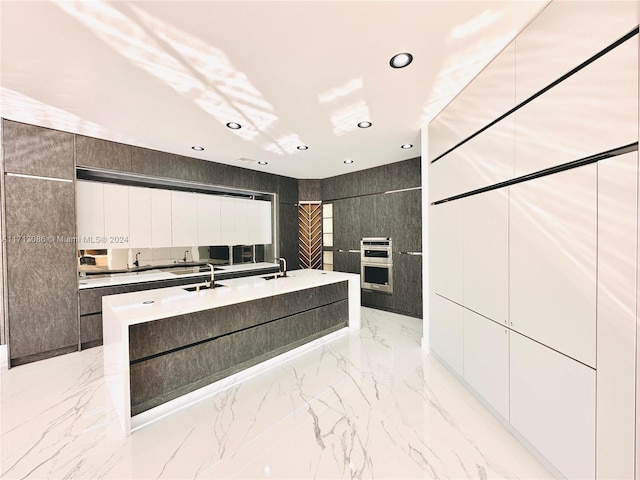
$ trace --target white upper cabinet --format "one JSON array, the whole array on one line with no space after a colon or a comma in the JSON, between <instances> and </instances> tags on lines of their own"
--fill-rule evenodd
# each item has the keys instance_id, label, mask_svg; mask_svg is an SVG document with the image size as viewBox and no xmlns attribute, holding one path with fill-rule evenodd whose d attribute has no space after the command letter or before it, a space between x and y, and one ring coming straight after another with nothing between
<instances>
[{"instance_id":1,"label":"white upper cabinet","mask_svg":"<svg viewBox=\"0 0 640 480\"><path fill-rule=\"evenodd\" d=\"M250 233L253 240L251 244L272 244L272 206L271 202L267 201L253 200L250 205L251 231Z\"/></svg>"},{"instance_id":2,"label":"white upper cabinet","mask_svg":"<svg viewBox=\"0 0 640 480\"><path fill-rule=\"evenodd\" d=\"M204 194L197 194L197 209L198 245L203 246L222 245L221 226L221 215L220 211L221 207L221 198L217 196Z\"/></svg>"},{"instance_id":3,"label":"white upper cabinet","mask_svg":"<svg viewBox=\"0 0 640 480\"><path fill-rule=\"evenodd\" d=\"M126 186L106 183L104 186L104 218L105 240L105 248L129 248L129 202L128 198L129 188Z\"/></svg>"},{"instance_id":4,"label":"white upper cabinet","mask_svg":"<svg viewBox=\"0 0 640 480\"><path fill-rule=\"evenodd\" d=\"M455 98L451 102L429 126L429 160L432 160L498 118L515 106L514 76L515 68L515 46L511 45L506 48Z\"/></svg>"},{"instance_id":5,"label":"white upper cabinet","mask_svg":"<svg viewBox=\"0 0 640 480\"><path fill-rule=\"evenodd\" d=\"M223 244L234 245L268 244L272 243L272 227L271 202L228 197L221 197L221 235Z\"/></svg>"},{"instance_id":6,"label":"white upper cabinet","mask_svg":"<svg viewBox=\"0 0 640 480\"><path fill-rule=\"evenodd\" d=\"M550 3L516 39L516 101L520 103L611 44L638 25L638 2L630 1L593 1L588 3L567 1L556 1ZM600 126L602 121L593 122Z\"/></svg>"},{"instance_id":7,"label":"white upper cabinet","mask_svg":"<svg viewBox=\"0 0 640 480\"><path fill-rule=\"evenodd\" d=\"M152 230L151 207L151 189L140 187L129 187L129 246L132 248L152 248Z\"/></svg>"},{"instance_id":8,"label":"white upper cabinet","mask_svg":"<svg viewBox=\"0 0 640 480\"><path fill-rule=\"evenodd\" d=\"M619 46L520 109L516 113L515 175L520 176L636 142L638 138L638 41L637 37Z\"/></svg>"},{"instance_id":9,"label":"white upper cabinet","mask_svg":"<svg viewBox=\"0 0 640 480\"><path fill-rule=\"evenodd\" d=\"M198 209L197 194L189 192L171 191L171 198L172 237L172 246L177 247L185 247L198 245Z\"/></svg>"},{"instance_id":10,"label":"white upper cabinet","mask_svg":"<svg viewBox=\"0 0 640 480\"><path fill-rule=\"evenodd\" d=\"M83 249L100 249L105 248L104 236L105 232L104 223L104 184L100 183L83 181L76 181L76 188L78 248Z\"/></svg>"},{"instance_id":11,"label":"white upper cabinet","mask_svg":"<svg viewBox=\"0 0 640 480\"><path fill-rule=\"evenodd\" d=\"M596 265L597 231L597 164L585 166L510 186L510 321L515 330L583 363L595 368L596 350Z\"/></svg>"},{"instance_id":12,"label":"white upper cabinet","mask_svg":"<svg viewBox=\"0 0 640 480\"><path fill-rule=\"evenodd\" d=\"M171 191L158 189L151 189L151 208L152 248L172 247L172 212Z\"/></svg>"}]
</instances>

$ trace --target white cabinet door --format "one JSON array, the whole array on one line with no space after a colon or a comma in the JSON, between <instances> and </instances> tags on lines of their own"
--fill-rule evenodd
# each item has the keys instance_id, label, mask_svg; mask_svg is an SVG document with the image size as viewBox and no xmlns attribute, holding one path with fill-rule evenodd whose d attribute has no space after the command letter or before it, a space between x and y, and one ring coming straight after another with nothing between
<instances>
[{"instance_id":1,"label":"white cabinet door","mask_svg":"<svg viewBox=\"0 0 640 480\"><path fill-rule=\"evenodd\" d=\"M105 248L129 248L129 202L128 197L129 187L120 185L106 183L104 186L104 224L106 241Z\"/></svg>"},{"instance_id":2,"label":"white cabinet door","mask_svg":"<svg viewBox=\"0 0 640 480\"><path fill-rule=\"evenodd\" d=\"M515 330L588 365L595 367L596 347L596 294L597 192L596 163L510 186L510 320Z\"/></svg>"},{"instance_id":3,"label":"white cabinet door","mask_svg":"<svg viewBox=\"0 0 640 480\"><path fill-rule=\"evenodd\" d=\"M152 238L152 248L171 247L172 241L172 212L171 191L158 189L151 189L151 216Z\"/></svg>"},{"instance_id":4,"label":"white cabinet door","mask_svg":"<svg viewBox=\"0 0 640 480\"><path fill-rule=\"evenodd\" d=\"M463 203L464 217L463 242L464 246L463 269L464 306L497 322L507 325L509 312L509 225L509 198L507 189L503 188L467 197L457 201Z\"/></svg>"},{"instance_id":5,"label":"white cabinet door","mask_svg":"<svg viewBox=\"0 0 640 480\"><path fill-rule=\"evenodd\" d=\"M496 56L484 69L480 75L476 76L462 92L447 105L430 126L429 153L430 160L443 153L508 111L515 105L514 77L515 67L515 45L511 44ZM458 85L457 90L465 86ZM431 135L432 127L435 135Z\"/></svg>"},{"instance_id":6,"label":"white cabinet door","mask_svg":"<svg viewBox=\"0 0 640 480\"><path fill-rule=\"evenodd\" d=\"M516 124L515 175L519 176L630 144L638 141L638 37L612 50L596 61L543 94L516 112Z\"/></svg>"},{"instance_id":7,"label":"white cabinet door","mask_svg":"<svg viewBox=\"0 0 640 480\"><path fill-rule=\"evenodd\" d=\"M430 349L440 358L445 362L457 373L463 377L463 307L444 298L435 294L430 294L429 329L429 337Z\"/></svg>"},{"instance_id":8,"label":"white cabinet door","mask_svg":"<svg viewBox=\"0 0 640 480\"><path fill-rule=\"evenodd\" d=\"M131 248L152 248L152 231L151 208L151 189L140 187L129 187L129 244Z\"/></svg>"},{"instance_id":9,"label":"white cabinet door","mask_svg":"<svg viewBox=\"0 0 640 480\"><path fill-rule=\"evenodd\" d=\"M430 272L430 283L433 291L446 298L462 304L463 296L463 204L459 199L429 207L429 256L431 265Z\"/></svg>"},{"instance_id":10,"label":"white cabinet door","mask_svg":"<svg viewBox=\"0 0 640 480\"><path fill-rule=\"evenodd\" d=\"M598 165L598 263L597 348L597 479L621 479L634 477L635 359L636 351L636 280L637 258L636 244L637 222L637 152L600 161Z\"/></svg>"},{"instance_id":11,"label":"white cabinet door","mask_svg":"<svg viewBox=\"0 0 640 480\"><path fill-rule=\"evenodd\" d=\"M197 194L189 192L171 191L171 198L172 238L172 246L177 247L186 247L198 245L198 217Z\"/></svg>"},{"instance_id":12,"label":"white cabinet door","mask_svg":"<svg viewBox=\"0 0 640 480\"><path fill-rule=\"evenodd\" d=\"M241 244L239 240L242 235L241 229L243 220L237 216L241 213L239 205L241 199L230 197L221 197L220 213L221 243L223 245L236 245Z\"/></svg>"},{"instance_id":13,"label":"white cabinet door","mask_svg":"<svg viewBox=\"0 0 640 480\"><path fill-rule=\"evenodd\" d=\"M83 249L100 249L105 248L104 236L105 232L104 225L104 197L103 184L101 183L82 181L76 181L76 188L78 248Z\"/></svg>"},{"instance_id":14,"label":"white cabinet door","mask_svg":"<svg viewBox=\"0 0 640 480\"><path fill-rule=\"evenodd\" d=\"M197 194L197 212L198 240L197 245L206 246L218 245L222 244L220 211L221 205L220 197L212 195L201 194Z\"/></svg>"},{"instance_id":15,"label":"white cabinet door","mask_svg":"<svg viewBox=\"0 0 640 480\"><path fill-rule=\"evenodd\" d=\"M509 420L509 329L464 308L464 342L463 356L464 360L464 379L505 419Z\"/></svg>"},{"instance_id":16,"label":"white cabinet door","mask_svg":"<svg viewBox=\"0 0 640 480\"><path fill-rule=\"evenodd\" d=\"M221 214L221 230L222 244L229 245L241 245L268 244L272 243L272 226L271 203L266 201L260 201L240 198L222 197L220 210Z\"/></svg>"},{"instance_id":17,"label":"white cabinet door","mask_svg":"<svg viewBox=\"0 0 640 480\"><path fill-rule=\"evenodd\" d=\"M265 201L254 200L249 202L248 207L248 224L250 227L248 244L272 244L272 215L271 202Z\"/></svg>"},{"instance_id":18,"label":"white cabinet door","mask_svg":"<svg viewBox=\"0 0 640 480\"><path fill-rule=\"evenodd\" d=\"M510 423L568 479L592 479L595 475L595 453L596 379L595 370L514 332L510 334Z\"/></svg>"},{"instance_id":19,"label":"white cabinet door","mask_svg":"<svg viewBox=\"0 0 640 480\"><path fill-rule=\"evenodd\" d=\"M595 54L614 42L638 25L637 2L631 1L620 1L613 3L609 1L590 1L587 8L583 2L561 1L549 3L545 8L516 39L516 63L517 103L521 102L528 98ZM602 125L601 120L595 124Z\"/></svg>"}]
</instances>

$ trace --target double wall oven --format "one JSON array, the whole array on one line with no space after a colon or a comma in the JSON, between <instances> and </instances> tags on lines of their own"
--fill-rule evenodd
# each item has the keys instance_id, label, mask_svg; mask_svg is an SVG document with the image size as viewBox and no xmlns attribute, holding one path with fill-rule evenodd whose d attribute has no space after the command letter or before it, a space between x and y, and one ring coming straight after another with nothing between
<instances>
[{"instance_id":1,"label":"double wall oven","mask_svg":"<svg viewBox=\"0 0 640 480\"><path fill-rule=\"evenodd\" d=\"M368 237L361 240L360 250L361 260L361 288L374 291L391 294L393 291L393 271L392 242L391 238L385 237Z\"/></svg>"}]
</instances>

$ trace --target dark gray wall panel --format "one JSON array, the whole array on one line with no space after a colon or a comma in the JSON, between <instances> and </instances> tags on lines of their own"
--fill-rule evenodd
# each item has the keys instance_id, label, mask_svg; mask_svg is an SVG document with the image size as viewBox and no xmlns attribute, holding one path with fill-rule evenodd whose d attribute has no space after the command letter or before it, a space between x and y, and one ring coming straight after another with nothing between
<instances>
[{"instance_id":1,"label":"dark gray wall panel","mask_svg":"<svg viewBox=\"0 0 640 480\"><path fill-rule=\"evenodd\" d=\"M320 201L322 197L322 184L321 180L298 180L298 193L299 201Z\"/></svg>"},{"instance_id":2,"label":"dark gray wall panel","mask_svg":"<svg viewBox=\"0 0 640 480\"><path fill-rule=\"evenodd\" d=\"M333 228L334 232L333 237L334 248L343 250L356 249L360 249L360 240L362 236L360 202L360 197L354 197L333 201Z\"/></svg>"},{"instance_id":3,"label":"dark gray wall panel","mask_svg":"<svg viewBox=\"0 0 640 480\"><path fill-rule=\"evenodd\" d=\"M298 252L298 209L296 205L280 203L279 208L279 255L286 259L288 268L292 270L297 269L299 265Z\"/></svg>"},{"instance_id":4,"label":"dark gray wall panel","mask_svg":"<svg viewBox=\"0 0 640 480\"><path fill-rule=\"evenodd\" d=\"M12 364L22 363L21 358L44 354L67 348L77 348L79 339L78 330L77 276L76 267L76 244L60 241L59 237L75 238L75 208L73 183L18 177L5 177L6 222L7 284L10 352Z\"/></svg>"},{"instance_id":5,"label":"dark gray wall panel","mask_svg":"<svg viewBox=\"0 0 640 480\"><path fill-rule=\"evenodd\" d=\"M181 178L182 175L180 166L177 160L177 155L139 147L132 147L131 168L131 172L152 176L170 178Z\"/></svg>"},{"instance_id":6,"label":"dark gray wall panel","mask_svg":"<svg viewBox=\"0 0 640 480\"><path fill-rule=\"evenodd\" d=\"M76 164L79 166L91 167L128 172L131 171L131 160L133 147L127 145L80 135L76 135Z\"/></svg>"},{"instance_id":7,"label":"dark gray wall panel","mask_svg":"<svg viewBox=\"0 0 640 480\"><path fill-rule=\"evenodd\" d=\"M421 164L420 157L416 158L337 176L322 180L322 201L382 193L387 191L418 187L421 185Z\"/></svg>"},{"instance_id":8,"label":"dark gray wall panel","mask_svg":"<svg viewBox=\"0 0 640 480\"><path fill-rule=\"evenodd\" d=\"M74 157L74 135L69 133L6 120L3 120L3 140L5 172L18 173L59 178L71 179L75 178Z\"/></svg>"},{"instance_id":9,"label":"dark gray wall panel","mask_svg":"<svg viewBox=\"0 0 640 480\"><path fill-rule=\"evenodd\" d=\"M97 346L102 345L103 341L102 331L102 314L98 313L98 314L89 315L80 317L80 333L81 349L91 348Z\"/></svg>"},{"instance_id":10,"label":"dark gray wall panel","mask_svg":"<svg viewBox=\"0 0 640 480\"><path fill-rule=\"evenodd\" d=\"M290 177L278 176L278 186L279 200L281 203L294 204L298 203L298 180Z\"/></svg>"},{"instance_id":11,"label":"dark gray wall panel","mask_svg":"<svg viewBox=\"0 0 640 480\"><path fill-rule=\"evenodd\" d=\"M344 272L349 273L360 274L360 254L352 252L346 252L334 251L334 260L333 267L334 271Z\"/></svg>"}]
</instances>

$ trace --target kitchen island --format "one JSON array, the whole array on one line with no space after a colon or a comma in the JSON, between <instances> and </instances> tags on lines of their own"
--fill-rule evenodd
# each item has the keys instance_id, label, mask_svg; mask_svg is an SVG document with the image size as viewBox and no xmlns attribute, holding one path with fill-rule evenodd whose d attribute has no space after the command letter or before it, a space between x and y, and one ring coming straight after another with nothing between
<instances>
[{"instance_id":1,"label":"kitchen island","mask_svg":"<svg viewBox=\"0 0 640 480\"><path fill-rule=\"evenodd\" d=\"M213 391L220 380L232 376L249 368L344 329L360 327L360 288L358 275L316 270L296 270L288 273L286 277L248 277L218 281L221 287L196 291L175 287L113 295L103 298L104 364L106 385L125 433Z\"/></svg>"}]
</instances>

